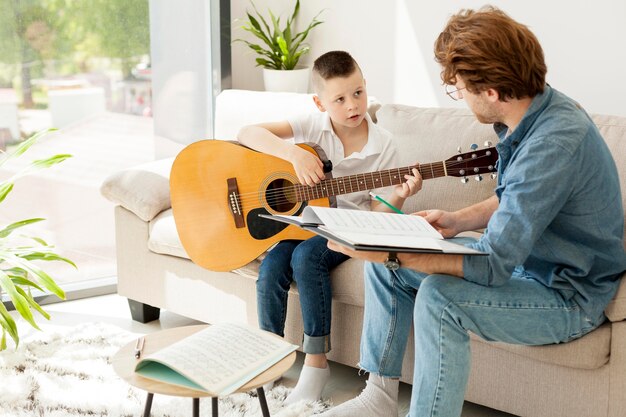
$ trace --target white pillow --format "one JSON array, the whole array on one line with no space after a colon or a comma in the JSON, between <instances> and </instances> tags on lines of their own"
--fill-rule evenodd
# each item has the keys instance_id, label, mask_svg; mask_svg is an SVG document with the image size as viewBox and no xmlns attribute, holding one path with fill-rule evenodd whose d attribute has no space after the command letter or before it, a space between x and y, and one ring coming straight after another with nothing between
<instances>
[{"instance_id":1,"label":"white pillow","mask_svg":"<svg viewBox=\"0 0 626 417\"><path fill-rule=\"evenodd\" d=\"M150 221L159 213L171 207L169 183L169 176L174 158L167 158L140 165L117 172L106 178L100 188L101 194L109 200L129 210L145 221Z\"/></svg>"}]
</instances>

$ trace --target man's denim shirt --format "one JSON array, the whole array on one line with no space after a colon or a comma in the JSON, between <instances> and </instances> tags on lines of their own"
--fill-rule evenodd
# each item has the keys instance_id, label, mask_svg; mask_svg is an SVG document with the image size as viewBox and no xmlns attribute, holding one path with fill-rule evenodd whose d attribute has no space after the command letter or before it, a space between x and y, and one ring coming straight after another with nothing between
<instances>
[{"instance_id":1,"label":"man's denim shirt","mask_svg":"<svg viewBox=\"0 0 626 417\"><path fill-rule=\"evenodd\" d=\"M530 107L513 133L506 137L508 128L501 124L493 125L499 137L498 185L495 191L500 205L491 218L485 233L479 241L470 246L489 253L489 256L465 256L463 264L465 279L486 286L504 285L514 273L529 276L549 287L559 290L566 299L574 298L590 318L598 318L617 290L619 274L626 269L626 254L623 247L624 217L618 176L615 163L601 135L589 117L576 102L547 85L544 92L534 98Z\"/></svg>"}]
</instances>

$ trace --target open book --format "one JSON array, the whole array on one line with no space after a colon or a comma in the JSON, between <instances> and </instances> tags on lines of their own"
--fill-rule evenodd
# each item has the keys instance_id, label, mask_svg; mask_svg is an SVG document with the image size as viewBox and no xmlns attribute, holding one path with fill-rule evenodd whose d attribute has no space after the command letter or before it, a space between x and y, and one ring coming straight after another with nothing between
<instances>
[{"instance_id":1,"label":"open book","mask_svg":"<svg viewBox=\"0 0 626 417\"><path fill-rule=\"evenodd\" d=\"M139 360L134 371L144 377L184 387L207 392L217 396L227 395L235 391L297 349L297 347L269 333L242 324L227 323L211 325L207 328L146 356Z\"/></svg>"},{"instance_id":2,"label":"open book","mask_svg":"<svg viewBox=\"0 0 626 417\"><path fill-rule=\"evenodd\" d=\"M485 253L447 240L421 216L332 208L326 207L306 206L301 216L273 215L260 214L262 217L298 226L352 249L368 251L386 251L428 253L464 254L471 255L488 255Z\"/></svg>"}]
</instances>

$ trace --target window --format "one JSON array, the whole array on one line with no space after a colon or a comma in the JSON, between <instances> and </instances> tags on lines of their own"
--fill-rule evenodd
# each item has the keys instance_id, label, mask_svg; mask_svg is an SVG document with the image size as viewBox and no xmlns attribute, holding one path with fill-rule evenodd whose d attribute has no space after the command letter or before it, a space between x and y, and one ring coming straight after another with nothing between
<instances>
[{"instance_id":1,"label":"window","mask_svg":"<svg viewBox=\"0 0 626 417\"><path fill-rule=\"evenodd\" d=\"M61 128L58 132L48 135L12 164L0 167L0 178L6 178L21 165L38 158L59 153L70 153L73 157L54 167L18 180L13 191L2 204L0 225L31 217L42 217L47 220L30 227L27 234L40 237L56 246L57 252L75 262L77 271L61 262L47 262L44 267L64 289L105 285L114 289L116 267L113 213L112 205L99 194L99 187L103 180L114 171L154 159L149 12L148 0L0 0L0 147L9 148L33 133L51 127Z\"/></svg>"}]
</instances>

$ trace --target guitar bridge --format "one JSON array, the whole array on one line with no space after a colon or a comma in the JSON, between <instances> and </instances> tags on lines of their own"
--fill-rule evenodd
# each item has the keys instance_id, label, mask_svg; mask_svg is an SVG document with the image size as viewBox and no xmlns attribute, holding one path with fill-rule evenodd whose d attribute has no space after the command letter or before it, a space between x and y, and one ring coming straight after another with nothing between
<instances>
[{"instance_id":1,"label":"guitar bridge","mask_svg":"<svg viewBox=\"0 0 626 417\"><path fill-rule=\"evenodd\" d=\"M244 228L245 224L241 204L239 197L239 192L236 178L228 178L227 181L228 196L227 196L229 208L234 218L236 228Z\"/></svg>"}]
</instances>

